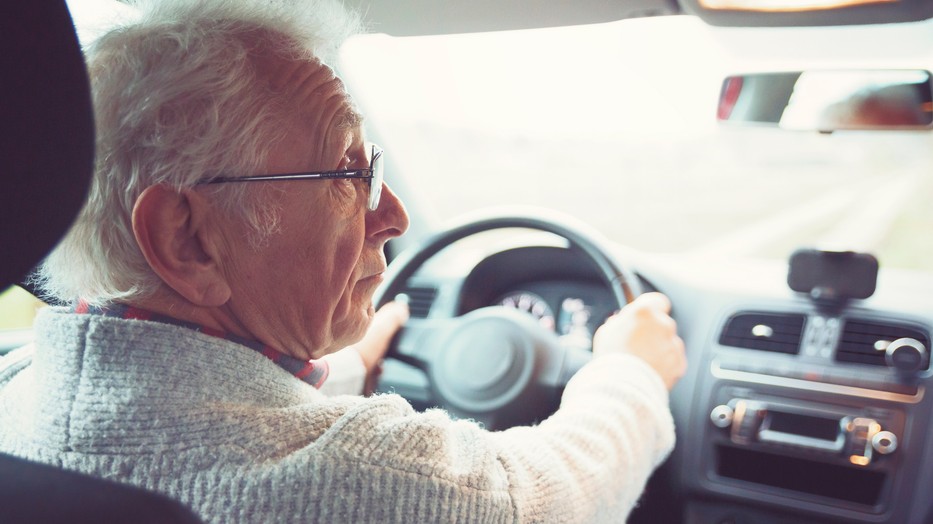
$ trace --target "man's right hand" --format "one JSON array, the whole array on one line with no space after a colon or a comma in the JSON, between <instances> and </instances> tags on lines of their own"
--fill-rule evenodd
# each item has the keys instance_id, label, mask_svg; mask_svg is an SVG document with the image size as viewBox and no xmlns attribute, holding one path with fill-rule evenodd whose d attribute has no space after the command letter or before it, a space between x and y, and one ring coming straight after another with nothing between
<instances>
[{"instance_id":1,"label":"man's right hand","mask_svg":"<svg viewBox=\"0 0 933 524\"><path fill-rule=\"evenodd\" d=\"M610 317L595 333L593 347L594 357L614 353L629 353L645 360L652 368L656 370L669 390L673 387L686 371L686 362L684 342L676 333L676 323L669 315L671 305L669 300L665 295L653 292L641 295L616 314Z\"/></svg>"}]
</instances>

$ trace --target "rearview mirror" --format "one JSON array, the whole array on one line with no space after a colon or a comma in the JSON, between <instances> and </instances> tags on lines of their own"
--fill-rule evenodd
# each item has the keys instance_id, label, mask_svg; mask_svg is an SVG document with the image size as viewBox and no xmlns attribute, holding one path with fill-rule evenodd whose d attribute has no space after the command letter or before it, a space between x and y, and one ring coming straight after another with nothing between
<instances>
[{"instance_id":1,"label":"rearview mirror","mask_svg":"<svg viewBox=\"0 0 933 524\"><path fill-rule=\"evenodd\" d=\"M933 128L933 83L930 72L922 70L821 70L797 72L759 73L728 77L723 81L718 108L717 119L722 122L767 125L774 125L787 129L829 132L840 130L928 130Z\"/></svg>"}]
</instances>

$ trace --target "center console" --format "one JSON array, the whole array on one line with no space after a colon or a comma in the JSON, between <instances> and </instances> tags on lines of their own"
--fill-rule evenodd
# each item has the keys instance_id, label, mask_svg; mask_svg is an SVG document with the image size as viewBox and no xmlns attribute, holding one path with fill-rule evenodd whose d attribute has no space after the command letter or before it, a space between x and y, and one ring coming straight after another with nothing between
<instances>
[{"instance_id":1,"label":"center console","mask_svg":"<svg viewBox=\"0 0 933 524\"><path fill-rule=\"evenodd\" d=\"M899 490L912 489L923 465L911 457L921 457L925 428L929 427L930 327L922 321L857 307L847 300L822 301L810 298L782 303L739 304L723 314L702 364L700 394L696 397L689 433L680 437L700 440L699 446L693 446L684 471L697 471L697 476L683 481L695 494L687 505L686 522L708 523L908 522L907 510L893 503Z\"/></svg>"}]
</instances>

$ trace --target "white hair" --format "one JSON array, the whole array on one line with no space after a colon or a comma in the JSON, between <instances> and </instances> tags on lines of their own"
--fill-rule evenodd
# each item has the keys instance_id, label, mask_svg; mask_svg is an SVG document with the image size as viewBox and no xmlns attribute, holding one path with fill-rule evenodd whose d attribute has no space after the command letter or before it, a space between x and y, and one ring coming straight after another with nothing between
<instances>
[{"instance_id":1,"label":"white hair","mask_svg":"<svg viewBox=\"0 0 933 524\"><path fill-rule=\"evenodd\" d=\"M162 183L179 189L192 186L203 177L255 173L264 164L266 151L281 138L281 103L267 83L257 76L254 61L258 47L284 57L332 62L342 41L358 29L358 19L333 0L302 1L296 0L157 0L136 4L140 15L108 31L88 46L86 54L91 81L97 132L96 166L87 202L68 234L37 270L33 279L47 297L60 302L85 301L94 305L149 296L159 289L162 281L152 272L136 243L130 222L137 197L149 186ZM254 246L277 230L277 210L250 197L243 184L222 184L216 188L223 209L252 226Z\"/></svg>"}]
</instances>

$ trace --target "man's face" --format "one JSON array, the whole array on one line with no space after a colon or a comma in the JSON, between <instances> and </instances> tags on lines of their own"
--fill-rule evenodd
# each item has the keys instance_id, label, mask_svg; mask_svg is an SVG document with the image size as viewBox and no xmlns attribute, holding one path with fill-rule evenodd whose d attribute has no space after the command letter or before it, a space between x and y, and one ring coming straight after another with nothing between
<instances>
[{"instance_id":1,"label":"man's face","mask_svg":"<svg viewBox=\"0 0 933 524\"><path fill-rule=\"evenodd\" d=\"M383 248L386 241L405 232L409 220L401 202L389 188L384 186L378 210L367 211L368 181L357 180L302 180L253 183L264 201L278 208L279 228L260 248L250 246L242 225L229 225L224 270L233 293L225 307L238 322L246 335L300 358L316 358L359 340L374 314L372 296L386 267ZM351 169L369 166L369 151L364 142L359 119L343 86L328 67L312 62L270 60L263 67L274 88L286 92L288 118L282 119L288 135L269 151L265 174Z\"/></svg>"}]
</instances>

